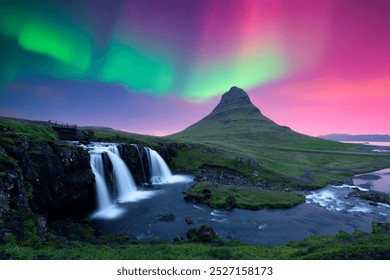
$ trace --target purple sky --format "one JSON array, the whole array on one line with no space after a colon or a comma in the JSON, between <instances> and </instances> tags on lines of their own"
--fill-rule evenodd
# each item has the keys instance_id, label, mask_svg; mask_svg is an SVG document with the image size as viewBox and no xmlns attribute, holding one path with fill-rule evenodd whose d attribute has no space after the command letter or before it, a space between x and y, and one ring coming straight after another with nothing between
<instances>
[{"instance_id":1,"label":"purple sky","mask_svg":"<svg viewBox=\"0 0 390 280\"><path fill-rule=\"evenodd\" d=\"M247 91L255 105L268 117L299 132L315 136L330 133L366 134L371 133L390 133L390 53L390 2L386 0L326 0L320 1L298 0L210 0L54 1L17 1L3 0L0 5L0 115L41 120L53 119L83 125L100 125L143 134L164 135L180 131L208 114L218 102L221 94L236 85Z\"/></svg>"}]
</instances>

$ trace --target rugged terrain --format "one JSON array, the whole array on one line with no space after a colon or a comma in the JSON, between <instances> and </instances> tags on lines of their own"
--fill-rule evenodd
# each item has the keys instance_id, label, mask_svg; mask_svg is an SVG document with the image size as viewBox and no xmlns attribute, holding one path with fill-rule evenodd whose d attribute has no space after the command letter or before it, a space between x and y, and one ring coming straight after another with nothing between
<instances>
[{"instance_id":1,"label":"rugged terrain","mask_svg":"<svg viewBox=\"0 0 390 280\"><path fill-rule=\"evenodd\" d=\"M173 245L158 241L147 244L121 236L98 236L83 219L95 206L94 176L91 171L88 151L62 141L49 125L41 123L1 119L0 124L0 258L81 258L103 259L114 258L262 258L383 258L390 255L390 241L388 237L388 226L375 224L373 235L357 233L351 235L343 233L333 238L315 236L305 241L292 243L283 247L268 248L237 243L227 243L216 236L210 244L219 248L180 241ZM215 207L260 209L266 207L290 207L302 202L302 196L294 191L324 187L328 183L350 183L352 175L376 170L390 166L390 155L371 152L358 145L350 145L311 137L297 133L286 127L280 126L263 115L251 102L247 94L241 89L234 87L223 95L220 103L208 116L181 132L167 137L156 137L133 134L108 129L90 128L81 129L78 134L83 136L83 141L104 141L122 143L121 149L129 168L137 170L137 163L132 160L134 151L129 144L146 145L158 151L174 171L186 172L195 175L198 182L187 194L191 198ZM262 200L253 199L249 202L244 198L249 195ZM171 253L159 255L156 249ZM201 238L191 238L192 241L203 242ZM136 176L137 183L142 183L142 177ZM80 246L85 249L85 254L79 251ZM263 199L270 196L270 202ZM330 248L323 244L331 244Z\"/></svg>"}]
</instances>

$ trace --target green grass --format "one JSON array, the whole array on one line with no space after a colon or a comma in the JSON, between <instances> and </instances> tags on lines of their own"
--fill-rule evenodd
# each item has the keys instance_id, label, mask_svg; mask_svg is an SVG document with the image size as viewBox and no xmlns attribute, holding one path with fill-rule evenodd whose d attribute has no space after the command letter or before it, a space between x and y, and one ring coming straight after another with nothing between
<instances>
[{"instance_id":1,"label":"green grass","mask_svg":"<svg viewBox=\"0 0 390 280\"><path fill-rule=\"evenodd\" d=\"M237 175L248 179L255 182L270 183L280 186L303 189L321 188L330 183L351 183L351 177L356 174L360 174L385 168L390 166L390 155L374 153L360 153L355 151L345 150L346 151L321 149L317 150L267 146L260 146L236 144L214 141L215 142L204 141L203 145L198 143L197 146L193 145L191 147L180 149L176 156L172 160L171 165L174 170L183 171L198 171L203 169L207 172L205 165L218 166L236 171ZM239 159L249 159L254 161L257 165L243 164ZM259 175L257 177L253 176L254 171Z\"/></svg>"},{"instance_id":2,"label":"green grass","mask_svg":"<svg viewBox=\"0 0 390 280\"><path fill-rule=\"evenodd\" d=\"M0 253L8 255L12 259L35 259L39 258L64 260L71 259L108 260L112 259L135 260L181 260L192 259L196 260L225 258L232 259L246 259L250 260L261 259L349 259L390 259L390 236L384 234L380 231L372 234L357 231L352 234L341 232L334 236L314 235L301 241L293 241L284 246L276 246L270 247L244 244L239 242L222 242L218 244L205 244L185 242L170 244L163 242L136 242L119 239L103 238L98 242L92 245L90 242L72 241L65 242L57 240L55 236L45 245L37 246L28 246L17 244L15 239L10 238L4 243L0 245Z\"/></svg>"},{"instance_id":3,"label":"green grass","mask_svg":"<svg viewBox=\"0 0 390 280\"><path fill-rule=\"evenodd\" d=\"M221 103L206 117L181 132L166 137L166 139L173 140L190 145L198 145L200 149L182 149L172 161L173 167L177 170L197 170L202 169L206 172L204 165L214 165L235 170L242 176L254 181L295 188L320 188L329 183L344 183L349 182L352 175L376 170L390 166L390 155L367 152L362 152L362 147L358 145L348 144L313 137L295 132L288 128L277 124L263 115L259 111L249 100L244 91L234 90L223 97ZM245 165L240 159L250 160L257 163L256 165ZM251 175L255 172L259 175L257 179Z\"/></svg>"},{"instance_id":4,"label":"green grass","mask_svg":"<svg viewBox=\"0 0 390 280\"><path fill-rule=\"evenodd\" d=\"M25 123L12 120L8 120L0 119L0 126L6 127L9 130L1 133L1 138L5 137L11 138L18 135L24 135L28 137L33 141L55 141L59 140L58 136L51 127L41 125ZM4 141L11 141L9 140L3 140Z\"/></svg>"},{"instance_id":5,"label":"green grass","mask_svg":"<svg viewBox=\"0 0 390 280\"><path fill-rule=\"evenodd\" d=\"M93 130L88 130L88 131L93 133L93 140L95 141L110 142L125 143L138 144L142 144L147 145L152 147L159 143L158 137L156 137L145 135L138 134L134 133L130 133L122 131L112 130L105 130L91 129Z\"/></svg>"},{"instance_id":6,"label":"green grass","mask_svg":"<svg viewBox=\"0 0 390 280\"><path fill-rule=\"evenodd\" d=\"M210 182L199 182L185 193L200 202L215 208L233 208L231 207L253 210L268 208L287 208L295 206L305 201L304 195L294 192L287 192L271 190L264 190L256 188L251 188L239 186L228 186Z\"/></svg>"}]
</instances>

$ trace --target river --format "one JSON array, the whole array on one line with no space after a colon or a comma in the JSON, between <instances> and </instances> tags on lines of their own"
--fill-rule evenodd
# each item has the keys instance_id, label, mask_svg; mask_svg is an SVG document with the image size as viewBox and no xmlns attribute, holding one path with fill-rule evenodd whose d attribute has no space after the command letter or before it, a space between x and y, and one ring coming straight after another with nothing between
<instances>
[{"instance_id":1,"label":"river","mask_svg":"<svg viewBox=\"0 0 390 280\"><path fill-rule=\"evenodd\" d=\"M136 202L119 204L125 214L117 218L108 220L102 219L95 220L101 229L101 233L123 234L143 240L148 240L156 238L162 238L170 242L177 236L186 237L186 232L190 229L205 224L213 227L219 236L225 239L238 240L252 244L257 244L273 246L278 245L283 245L292 240L301 240L313 234L333 235L342 230L350 233L356 230L371 232L371 221L390 222L389 212L390 206L382 204L374 206L367 201L348 197L348 193L355 187L346 185L340 186L329 186L317 191L306 192L306 203L287 209L271 209L254 211L241 209L225 210L216 210L201 204L195 204L185 201L183 192L191 186L191 182L162 185L158 188L150 189L153 194L147 199ZM386 170L384 173L378 173L374 176L389 178ZM188 224L185 218L190 218L194 224ZM380 182L380 178L372 181L373 187L376 182Z\"/></svg>"}]
</instances>

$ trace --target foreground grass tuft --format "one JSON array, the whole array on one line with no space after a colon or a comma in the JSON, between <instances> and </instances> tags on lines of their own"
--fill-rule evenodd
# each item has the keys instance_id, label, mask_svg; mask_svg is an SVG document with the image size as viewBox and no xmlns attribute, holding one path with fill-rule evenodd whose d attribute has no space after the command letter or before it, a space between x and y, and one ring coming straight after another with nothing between
<instances>
[{"instance_id":1,"label":"foreground grass tuft","mask_svg":"<svg viewBox=\"0 0 390 280\"><path fill-rule=\"evenodd\" d=\"M101 237L99 241L95 243L79 241L71 241L61 242L61 238L52 235L48 243L41 246L27 246L17 243L15 239L9 238L0 246L0 257L12 259L58 259L62 260L77 259L93 260L128 259L134 260L138 259L145 260L182 260L193 259L197 260L208 259L286 259L390 259L390 236L378 231L371 234L359 231L352 233L341 232L334 237L315 235L301 241L293 241L284 246L278 246L270 247L244 244L239 242L221 242L217 245L185 242L170 244L162 242L137 242L111 237ZM382 225L373 225L376 229L385 227Z\"/></svg>"}]
</instances>

